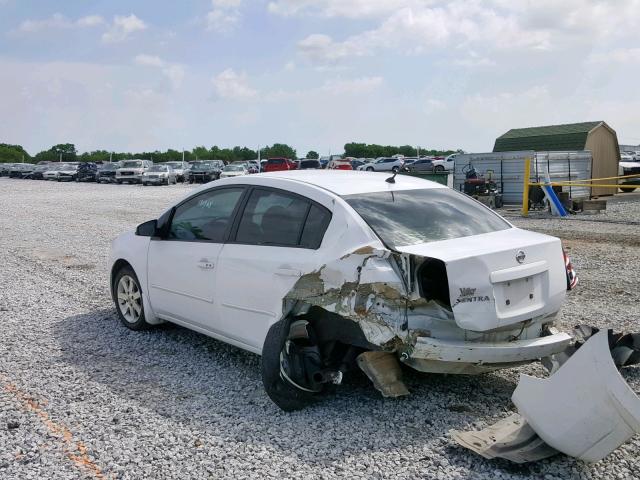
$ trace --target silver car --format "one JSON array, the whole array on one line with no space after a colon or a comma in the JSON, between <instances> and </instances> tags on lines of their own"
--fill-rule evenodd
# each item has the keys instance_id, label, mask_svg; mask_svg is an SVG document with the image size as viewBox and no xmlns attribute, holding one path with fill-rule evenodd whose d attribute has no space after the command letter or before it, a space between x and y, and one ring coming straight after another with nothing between
<instances>
[{"instance_id":1,"label":"silver car","mask_svg":"<svg viewBox=\"0 0 640 480\"><path fill-rule=\"evenodd\" d=\"M153 165L146 171L142 175L141 181L142 185L168 185L177 183L177 176L172 166L165 164L160 165Z\"/></svg>"},{"instance_id":2,"label":"silver car","mask_svg":"<svg viewBox=\"0 0 640 480\"><path fill-rule=\"evenodd\" d=\"M376 161L362 165L357 170L376 171L380 172L385 171L391 171L396 172L403 168L404 163L404 159L400 158L390 157L384 157L376 160Z\"/></svg>"}]
</instances>

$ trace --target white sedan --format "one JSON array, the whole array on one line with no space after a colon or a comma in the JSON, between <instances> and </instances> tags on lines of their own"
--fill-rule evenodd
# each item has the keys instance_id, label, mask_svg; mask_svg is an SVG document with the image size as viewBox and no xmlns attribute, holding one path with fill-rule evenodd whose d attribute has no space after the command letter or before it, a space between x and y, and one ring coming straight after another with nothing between
<instances>
[{"instance_id":1,"label":"white sedan","mask_svg":"<svg viewBox=\"0 0 640 480\"><path fill-rule=\"evenodd\" d=\"M469 197L434 182L406 176L391 179L388 173L302 170L228 178L200 186L158 217L118 237L112 244L110 287L119 317L126 327L136 330L169 321L262 355L262 379L269 397L284 410L299 409L315 399L332 383L339 384L349 369L359 365L385 397L409 393L400 378L400 362L425 373L480 373L530 362L564 350L571 338L553 329L554 317L563 304L571 270L558 238L519 229Z\"/></svg>"}]
</instances>

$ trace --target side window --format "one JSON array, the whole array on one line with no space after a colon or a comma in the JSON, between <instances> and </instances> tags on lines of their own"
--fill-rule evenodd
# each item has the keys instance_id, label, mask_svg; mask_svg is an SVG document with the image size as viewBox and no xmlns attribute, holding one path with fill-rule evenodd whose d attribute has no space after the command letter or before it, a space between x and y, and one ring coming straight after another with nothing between
<instances>
[{"instance_id":1,"label":"side window","mask_svg":"<svg viewBox=\"0 0 640 480\"><path fill-rule=\"evenodd\" d=\"M320 247L326 230L331 219L331 215L329 211L321 207L312 204L301 236L300 246L312 249L316 249Z\"/></svg>"},{"instance_id":2,"label":"side window","mask_svg":"<svg viewBox=\"0 0 640 480\"><path fill-rule=\"evenodd\" d=\"M169 239L188 241L200 240L205 241L222 242L236 205L243 192L244 188L225 188L210 191L197 196L180 205L175 212L170 226Z\"/></svg>"},{"instance_id":3,"label":"side window","mask_svg":"<svg viewBox=\"0 0 640 480\"><path fill-rule=\"evenodd\" d=\"M236 238L237 242L264 245L298 246L310 202L295 196L269 190L256 189L252 192L239 224Z\"/></svg>"}]
</instances>

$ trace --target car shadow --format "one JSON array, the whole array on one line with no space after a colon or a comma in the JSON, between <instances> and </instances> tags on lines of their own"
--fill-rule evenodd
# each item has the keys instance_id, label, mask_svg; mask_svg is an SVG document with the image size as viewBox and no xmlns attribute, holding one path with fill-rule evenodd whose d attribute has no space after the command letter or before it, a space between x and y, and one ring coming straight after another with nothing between
<instances>
[{"instance_id":1,"label":"car shadow","mask_svg":"<svg viewBox=\"0 0 640 480\"><path fill-rule=\"evenodd\" d=\"M474 423L481 420L491 423L507 414L517 375L506 377L496 374L477 376L431 375L405 370L405 381L412 395L399 399L383 399L362 373L350 374L334 395L328 395L316 404L298 412L285 413L271 402L262 388L259 356L181 327L168 324L141 332L130 331L121 325L114 309L105 309L69 317L56 324L53 334L60 346L61 360L91 380L105 386L117 397L133 402L156 414L227 442L260 444L296 457L297 461L314 465L338 461L366 452L392 452L404 447L425 452L425 468L432 464L427 452L435 450L446 456L448 450L456 451L455 463L470 468L481 463L482 470L524 474L529 467L516 466L502 461L488 461L457 446L448 436L449 429L479 428Z\"/></svg>"}]
</instances>

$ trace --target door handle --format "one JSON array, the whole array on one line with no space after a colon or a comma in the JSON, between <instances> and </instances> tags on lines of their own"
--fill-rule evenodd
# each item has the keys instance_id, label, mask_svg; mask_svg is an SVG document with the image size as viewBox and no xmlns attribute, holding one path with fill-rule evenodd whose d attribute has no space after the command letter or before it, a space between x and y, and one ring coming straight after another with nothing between
<instances>
[{"instance_id":1,"label":"door handle","mask_svg":"<svg viewBox=\"0 0 640 480\"><path fill-rule=\"evenodd\" d=\"M299 270L287 268L279 268L274 272L278 275L282 276L297 277L301 277L303 273Z\"/></svg>"},{"instance_id":2,"label":"door handle","mask_svg":"<svg viewBox=\"0 0 640 480\"><path fill-rule=\"evenodd\" d=\"M203 259L199 261L197 265L199 269L213 269L214 267L214 263L206 259Z\"/></svg>"}]
</instances>

